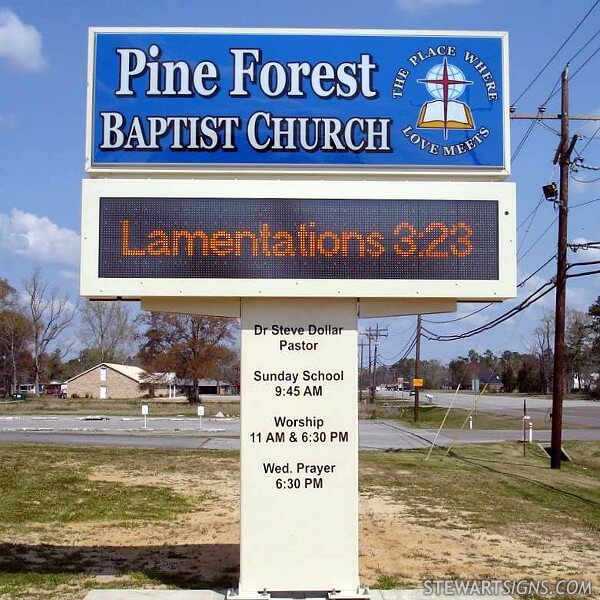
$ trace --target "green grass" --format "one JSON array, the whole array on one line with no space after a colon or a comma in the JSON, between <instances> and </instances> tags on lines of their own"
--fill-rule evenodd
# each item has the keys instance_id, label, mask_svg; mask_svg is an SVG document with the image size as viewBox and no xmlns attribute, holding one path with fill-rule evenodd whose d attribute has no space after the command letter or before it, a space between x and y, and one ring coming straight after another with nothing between
<instances>
[{"instance_id":1,"label":"green grass","mask_svg":"<svg viewBox=\"0 0 600 600\"><path fill-rule=\"evenodd\" d=\"M390 453L361 453L361 464L366 470L361 486L365 491L374 486L383 486L391 494L409 505L411 514L423 523L435 524L439 518L447 518L457 513L470 525L487 529L496 529L505 525L524 524L554 524L596 532L600 531L600 442L571 442L564 445L573 457L573 463L565 463L560 471L550 471L548 457L536 446L529 447L527 456L523 457L521 445L516 443L469 445L457 447L446 458L442 449L425 462L426 451Z\"/></svg>"},{"instance_id":2,"label":"green grass","mask_svg":"<svg viewBox=\"0 0 600 600\"><path fill-rule=\"evenodd\" d=\"M201 509L204 498L179 495L166 485L128 485L126 476L145 473L156 478L173 474L238 478L239 452L189 450L148 450L46 446L0 445L0 536L11 541L0 544L0 599L49 600L81 599L90 588L138 588L162 586L172 588L218 588L236 584L237 569L228 558L211 581L200 580L202 571L190 573L177 567L193 553L200 550L193 546L90 547L78 545L76 532L67 546L59 545L52 539L34 537L40 532L60 531L60 523L111 521L123 526L139 526L135 519L177 521L185 511ZM437 450L427 462L425 451L367 452L360 453L360 483L363 493L394 498L407 508L406 518L434 528L451 520L453 529L469 528L470 534L504 532L509 528L525 526L527 531L551 531L553 535L575 535L573 539L594 549L600 530L600 442L568 442L564 445L573 458L573 463L565 463L560 471L550 471L548 459L536 445L530 446L525 458L520 443L459 446L447 457ZM376 587L386 589L399 587L403 581L402 573L380 572ZM97 481L89 476L97 469L113 469L123 475L123 483ZM116 578L105 582L92 577L108 567ZM190 524L182 520L181 525L188 533ZM228 557L238 550L231 545ZM23 532L23 544L19 543L19 532Z\"/></svg>"},{"instance_id":3,"label":"green grass","mask_svg":"<svg viewBox=\"0 0 600 600\"><path fill-rule=\"evenodd\" d=\"M0 598L14 600L62 600L66 597L79 599L92 589L125 589L151 587L158 587L174 589L175 586L163 584L161 580L145 573L135 572L115 578L109 582L102 582L94 579L84 573L50 573L16 572L5 570L0 570Z\"/></svg>"},{"instance_id":4,"label":"green grass","mask_svg":"<svg viewBox=\"0 0 600 600\"><path fill-rule=\"evenodd\" d=\"M414 408L414 400L409 400L391 401L379 400L375 403L369 404L359 404L359 414L362 419L396 419L412 426L425 429L438 429L447 411L446 407L429 406L421 402L419 410L419 421L413 422ZM522 419L518 417L481 411L472 412L473 418L473 427L480 430L491 429L522 429ZM445 428L468 428L467 419L471 411L452 407L444 424ZM536 429L549 429L549 423L535 422Z\"/></svg>"},{"instance_id":5,"label":"green grass","mask_svg":"<svg viewBox=\"0 0 600 600\"><path fill-rule=\"evenodd\" d=\"M403 408L397 418L420 428L439 428L448 408L432 406L419 406L419 420L414 424L413 419L413 406ZM473 428L481 430L496 429L522 429L522 419L516 417L494 413L479 411L473 414ZM470 411L452 407L444 424L444 428L468 428L468 418ZM550 425L542 423L536 423L536 429L547 429Z\"/></svg>"},{"instance_id":6,"label":"green grass","mask_svg":"<svg viewBox=\"0 0 600 600\"><path fill-rule=\"evenodd\" d=\"M149 416L197 416L197 406L184 400L148 399L111 399L107 400L91 399L63 399L43 396L39 398L31 397L24 401L0 403L0 415L45 414L64 414L87 415L102 414L120 416L140 416L142 403L149 405ZM239 400L227 400L226 396L221 400L217 401L211 400L203 402L206 417L212 416L219 412L232 416L239 416Z\"/></svg>"},{"instance_id":7,"label":"green grass","mask_svg":"<svg viewBox=\"0 0 600 600\"><path fill-rule=\"evenodd\" d=\"M131 588L160 587L164 588L213 587L213 582L199 581L193 576L178 573L171 565L187 556L185 546L173 546L170 564L159 563L164 547L89 547L78 543L77 523L114 523L121 528L142 526L156 522L175 522L188 512L201 509L208 496L177 493L166 484L139 485L129 484L127 475L148 475L159 481L161 475L180 474L204 477L217 470L238 478L238 452L185 451L14 445L0 444L0 535L4 541L0 541L0 598L8 600L59 600L83 598L93 588ZM123 482L99 481L90 475L99 468L122 473ZM71 523L75 529L65 538L61 529L62 523ZM93 573L107 573L115 574L109 581L95 579ZM227 585L234 583L228 575ZM130 569L129 560L137 566Z\"/></svg>"},{"instance_id":8,"label":"green grass","mask_svg":"<svg viewBox=\"0 0 600 600\"><path fill-rule=\"evenodd\" d=\"M378 578L375 588L385 590L395 589L402 586L402 579L396 576L385 573L381 573Z\"/></svg>"},{"instance_id":9,"label":"green grass","mask_svg":"<svg viewBox=\"0 0 600 600\"><path fill-rule=\"evenodd\" d=\"M75 582L77 578L75 575L64 573L45 573L0 571L0 597L14 599L33 600L39 598L47 598L58 588L63 588Z\"/></svg>"},{"instance_id":10,"label":"green grass","mask_svg":"<svg viewBox=\"0 0 600 600\"><path fill-rule=\"evenodd\" d=\"M191 508L190 500L165 487L144 485L130 485L114 482L96 481L89 478L90 471L94 467L110 462L112 467L127 468L129 472L144 474L149 469L147 452L98 449L0 445L0 524L22 524L30 522L51 522L157 520L168 519Z\"/></svg>"}]
</instances>

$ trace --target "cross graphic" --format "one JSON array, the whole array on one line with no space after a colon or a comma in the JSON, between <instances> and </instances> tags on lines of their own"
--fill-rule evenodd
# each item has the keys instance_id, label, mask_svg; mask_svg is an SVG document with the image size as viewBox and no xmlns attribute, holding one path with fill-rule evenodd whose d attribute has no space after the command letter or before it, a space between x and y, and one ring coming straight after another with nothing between
<instances>
[{"instance_id":1,"label":"cross graphic","mask_svg":"<svg viewBox=\"0 0 600 600\"><path fill-rule=\"evenodd\" d=\"M421 83L427 83L438 84L442 86L443 94L443 104L444 126L444 139L448 140L448 104L449 100L448 98L449 86L455 84L461 84L465 85L474 83L472 81L449 79L448 74L448 67L447 58L444 56L442 79L418 79L417 81Z\"/></svg>"}]
</instances>

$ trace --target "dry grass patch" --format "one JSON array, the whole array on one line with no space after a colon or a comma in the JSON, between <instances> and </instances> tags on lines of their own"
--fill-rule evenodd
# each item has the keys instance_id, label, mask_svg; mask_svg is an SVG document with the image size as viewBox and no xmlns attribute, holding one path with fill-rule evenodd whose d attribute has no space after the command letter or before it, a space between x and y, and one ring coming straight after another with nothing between
<instances>
[{"instance_id":1,"label":"dry grass patch","mask_svg":"<svg viewBox=\"0 0 600 600\"><path fill-rule=\"evenodd\" d=\"M235 452L49 447L0 445L0 492L5 500L0 505L0 599L25 599L76 600L93 587L130 587L221 588L237 584L239 563L239 455ZM567 444L575 462L559 472L551 471L543 454L533 449L525 460L518 444L462 446L448 459L435 454L429 462L422 451L389 453L373 452L361 453L360 562L362 582L372 586L419 585L426 577L591 578L600 587L600 510L600 443L584 442Z\"/></svg>"}]
</instances>

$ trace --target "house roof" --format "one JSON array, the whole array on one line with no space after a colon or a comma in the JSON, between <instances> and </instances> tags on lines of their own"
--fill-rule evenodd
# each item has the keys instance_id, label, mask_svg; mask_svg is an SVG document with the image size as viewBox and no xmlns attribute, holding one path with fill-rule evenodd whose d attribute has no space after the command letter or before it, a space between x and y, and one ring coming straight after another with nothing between
<instances>
[{"instance_id":1,"label":"house roof","mask_svg":"<svg viewBox=\"0 0 600 600\"><path fill-rule=\"evenodd\" d=\"M65 382L68 383L82 376L83 375L103 366L111 369L139 383L141 383L146 375L145 371L139 367L129 365L125 365L113 363L100 363L91 368L84 371L74 376Z\"/></svg>"},{"instance_id":2,"label":"house roof","mask_svg":"<svg viewBox=\"0 0 600 600\"><path fill-rule=\"evenodd\" d=\"M226 381L211 379L198 379L197 381L198 385L202 387L217 386L223 386L225 387L233 385ZM186 385L190 386L193 385L193 380L189 379L180 379L175 380L178 385Z\"/></svg>"},{"instance_id":3,"label":"house roof","mask_svg":"<svg viewBox=\"0 0 600 600\"><path fill-rule=\"evenodd\" d=\"M173 372L158 372L150 373L144 372L141 377L141 382L148 384L171 384L175 383L176 379L176 374Z\"/></svg>"}]
</instances>

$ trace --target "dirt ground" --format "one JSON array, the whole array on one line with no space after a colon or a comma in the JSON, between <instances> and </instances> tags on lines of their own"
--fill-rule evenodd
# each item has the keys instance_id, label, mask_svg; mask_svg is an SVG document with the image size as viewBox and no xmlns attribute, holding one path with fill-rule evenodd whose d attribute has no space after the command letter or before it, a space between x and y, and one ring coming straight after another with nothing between
<instances>
[{"instance_id":1,"label":"dirt ground","mask_svg":"<svg viewBox=\"0 0 600 600\"><path fill-rule=\"evenodd\" d=\"M77 565L94 578L94 584L111 585L124 573L160 573L161 584L188 582L224 587L237 581L239 565L239 490L236 462L230 458L215 459L211 473L201 477L179 472L147 476L125 472L104 466L94 470L92 478L98 481L165 486L190 497L203 496L202 509L184 514L169 522L77 523L59 525L35 524L3 530L0 541L4 545L9 544L29 564ZM600 547L597 533L565 528L563 533L553 525L551 531L540 525L534 530L504 529L492 534L470 525L466 515L445 513L441 509L424 507L422 514L417 515L385 488L370 488L361 494L360 513L360 569L362 583L375 587L384 575L401 585L420 585L426 578L449 578L556 579L565 578L592 579L595 591L600 587Z\"/></svg>"}]
</instances>

